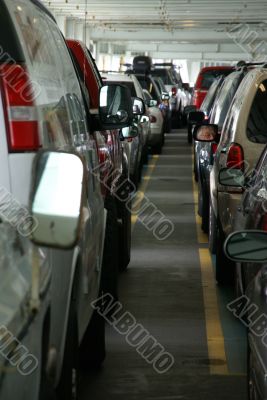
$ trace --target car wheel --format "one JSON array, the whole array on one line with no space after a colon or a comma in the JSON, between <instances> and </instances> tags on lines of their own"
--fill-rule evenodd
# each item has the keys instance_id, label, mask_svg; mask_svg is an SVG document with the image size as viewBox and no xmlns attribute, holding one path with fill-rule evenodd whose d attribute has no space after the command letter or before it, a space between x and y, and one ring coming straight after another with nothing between
<instances>
[{"instance_id":1,"label":"car wheel","mask_svg":"<svg viewBox=\"0 0 267 400\"><path fill-rule=\"evenodd\" d=\"M167 117L165 124L165 129L164 129L166 133L171 133L171 128L172 130L171 124L171 120L168 118Z\"/></svg>"},{"instance_id":2,"label":"car wheel","mask_svg":"<svg viewBox=\"0 0 267 400\"><path fill-rule=\"evenodd\" d=\"M212 254L214 254L216 253L217 235L217 223L215 214L212 206L211 199L209 199L209 249Z\"/></svg>"},{"instance_id":3,"label":"car wheel","mask_svg":"<svg viewBox=\"0 0 267 400\"><path fill-rule=\"evenodd\" d=\"M40 385L39 396L39 400L57 400L56 394L51 382L49 380L46 375L45 371L42 373Z\"/></svg>"},{"instance_id":4,"label":"car wheel","mask_svg":"<svg viewBox=\"0 0 267 400\"><path fill-rule=\"evenodd\" d=\"M202 216L202 223L201 227L204 233L208 233L209 231L209 198L206 192L202 188L202 208L201 212Z\"/></svg>"},{"instance_id":5,"label":"car wheel","mask_svg":"<svg viewBox=\"0 0 267 400\"><path fill-rule=\"evenodd\" d=\"M225 255L223 247L225 239L225 236L222 229L219 221L217 219L217 231L216 254L216 279L217 283L222 285L227 284L233 283L234 281L234 275L235 267L234 262L230 261Z\"/></svg>"},{"instance_id":6,"label":"car wheel","mask_svg":"<svg viewBox=\"0 0 267 400\"><path fill-rule=\"evenodd\" d=\"M248 396L248 400L263 400L262 396L260 395L256 384L255 381L253 366L253 362L252 355L250 347L248 342L247 349L247 386Z\"/></svg>"},{"instance_id":7,"label":"car wheel","mask_svg":"<svg viewBox=\"0 0 267 400\"><path fill-rule=\"evenodd\" d=\"M77 361L78 349L78 336L77 321L74 304L72 304L70 308L70 312L66 337L65 347L63 361L61 375L56 391L57 398L60 400L62 399L67 400L77 400L78 384L78 365Z\"/></svg>"},{"instance_id":8,"label":"car wheel","mask_svg":"<svg viewBox=\"0 0 267 400\"><path fill-rule=\"evenodd\" d=\"M126 270L128 265L130 261L131 251L131 209L129 209L130 205L129 201L126 202L118 202L119 214L120 219L119 228L119 242L120 246L119 257L119 270L122 271Z\"/></svg>"},{"instance_id":9,"label":"car wheel","mask_svg":"<svg viewBox=\"0 0 267 400\"><path fill-rule=\"evenodd\" d=\"M196 162L196 158L194 154L193 168L194 178L195 182L198 182L199 178L198 173Z\"/></svg>"},{"instance_id":10,"label":"car wheel","mask_svg":"<svg viewBox=\"0 0 267 400\"><path fill-rule=\"evenodd\" d=\"M188 123L187 126L187 140L189 144L192 144L192 124Z\"/></svg>"},{"instance_id":11,"label":"car wheel","mask_svg":"<svg viewBox=\"0 0 267 400\"><path fill-rule=\"evenodd\" d=\"M106 356L105 331L105 321L103 317L95 310L90 321L83 338L79 351L79 358L81 367L85 370L90 369L96 369L100 368Z\"/></svg>"},{"instance_id":12,"label":"car wheel","mask_svg":"<svg viewBox=\"0 0 267 400\"><path fill-rule=\"evenodd\" d=\"M118 253L119 249L118 242L119 233L118 226L118 217L116 201L112 195L108 195L105 201L105 208L107 211L107 216L105 236L104 249L102 266L101 285L102 289L104 293L110 293L116 300L118 297Z\"/></svg>"},{"instance_id":13,"label":"car wheel","mask_svg":"<svg viewBox=\"0 0 267 400\"><path fill-rule=\"evenodd\" d=\"M152 154L161 154L162 150L162 144L163 146L162 142L158 144L153 146L152 149Z\"/></svg>"}]
</instances>

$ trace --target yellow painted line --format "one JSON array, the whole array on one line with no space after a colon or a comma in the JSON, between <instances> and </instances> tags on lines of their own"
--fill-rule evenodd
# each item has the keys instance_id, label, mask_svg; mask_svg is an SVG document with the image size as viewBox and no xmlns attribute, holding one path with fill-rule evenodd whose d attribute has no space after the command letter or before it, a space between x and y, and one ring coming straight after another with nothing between
<instances>
[{"instance_id":1,"label":"yellow painted line","mask_svg":"<svg viewBox=\"0 0 267 400\"><path fill-rule=\"evenodd\" d=\"M208 242L208 236L202 231L201 226L201 222L202 224L201 218L198 214L198 190L196 182L195 184L194 175L192 180L193 182L193 195L194 201L195 215L196 221L197 235L198 243L203 244L207 244ZM194 155L192 151L192 166L194 161Z\"/></svg>"},{"instance_id":2,"label":"yellow painted line","mask_svg":"<svg viewBox=\"0 0 267 400\"><path fill-rule=\"evenodd\" d=\"M159 157L158 155L153 155L149 163L147 168L146 175L142 178L142 182L138 190L137 189L138 195L138 199L136 203L135 204L135 209L140 209L142 202L143 201L148 184L156 165L157 161ZM131 219L132 225L132 232L138 219L138 212L136 215L132 215Z\"/></svg>"},{"instance_id":3,"label":"yellow painted line","mask_svg":"<svg viewBox=\"0 0 267 400\"><path fill-rule=\"evenodd\" d=\"M229 375L225 347L224 338L220 319L216 286L210 254L208 249L199 249L199 254L201 270L204 304L205 313L206 329L208 352L210 363L210 374L215 375Z\"/></svg>"},{"instance_id":4,"label":"yellow painted line","mask_svg":"<svg viewBox=\"0 0 267 400\"><path fill-rule=\"evenodd\" d=\"M210 374L215 375L229 375L228 365L227 362L223 332L220 319L218 304L217 291L211 258L209 249L205 248L199 248L199 254L203 295L205 316L207 343L208 349ZM197 234L197 239L199 244L208 244L208 236L204 234L201 228L201 218L198 214L198 189L194 179L194 174L192 178L193 186L193 191L195 214ZM194 155L192 151L192 161L194 161Z\"/></svg>"}]
</instances>

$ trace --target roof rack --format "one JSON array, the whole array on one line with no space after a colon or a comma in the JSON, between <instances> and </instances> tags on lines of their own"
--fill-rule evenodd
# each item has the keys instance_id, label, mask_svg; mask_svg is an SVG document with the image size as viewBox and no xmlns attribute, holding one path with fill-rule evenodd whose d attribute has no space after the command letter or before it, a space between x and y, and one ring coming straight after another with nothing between
<instances>
[{"instance_id":1,"label":"roof rack","mask_svg":"<svg viewBox=\"0 0 267 400\"><path fill-rule=\"evenodd\" d=\"M236 64L236 68L238 69L240 68L244 68L252 66L259 66L266 67L266 62L262 61L264 62L246 62L242 60L240 61Z\"/></svg>"},{"instance_id":2,"label":"roof rack","mask_svg":"<svg viewBox=\"0 0 267 400\"><path fill-rule=\"evenodd\" d=\"M153 63L154 67L159 66L169 66L174 67L176 66L172 63L154 63L154 65Z\"/></svg>"}]
</instances>

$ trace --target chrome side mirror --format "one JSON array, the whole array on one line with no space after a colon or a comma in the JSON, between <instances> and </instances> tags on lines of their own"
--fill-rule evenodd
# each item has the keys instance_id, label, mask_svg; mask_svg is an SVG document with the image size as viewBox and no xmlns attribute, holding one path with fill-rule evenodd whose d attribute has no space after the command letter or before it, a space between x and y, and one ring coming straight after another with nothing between
<instances>
[{"instance_id":1,"label":"chrome side mirror","mask_svg":"<svg viewBox=\"0 0 267 400\"><path fill-rule=\"evenodd\" d=\"M39 245L60 248L73 248L78 239L80 222L84 175L84 166L80 157L76 154L52 151L45 151L37 154L33 166L33 174L32 191L30 207L32 215L38 223L32 234L32 241Z\"/></svg>"}]
</instances>

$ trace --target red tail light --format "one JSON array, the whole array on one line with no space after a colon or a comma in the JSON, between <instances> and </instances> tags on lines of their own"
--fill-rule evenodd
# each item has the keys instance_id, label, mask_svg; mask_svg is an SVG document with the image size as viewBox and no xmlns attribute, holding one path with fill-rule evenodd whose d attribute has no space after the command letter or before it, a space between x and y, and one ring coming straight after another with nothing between
<instances>
[{"instance_id":1,"label":"red tail light","mask_svg":"<svg viewBox=\"0 0 267 400\"><path fill-rule=\"evenodd\" d=\"M230 168L243 169L244 165L244 159L243 150L241 146L237 144L233 143L232 143L228 151L227 160L227 168Z\"/></svg>"},{"instance_id":2,"label":"red tail light","mask_svg":"<svg viewBox=\"0 0 267 400\"><path fill-rule=\"evenodd\" d=\"M261 228L263 231L267 231L267 214L264 214L261 221Z\"/></svg>"},{"instance_id":3,"label":"red tail light","mask_svg":"<svg viewBox=\"0 0 267 400\"><path fill-rule=\"evenodd\" d=\"M150 115L149 118L151 123L154 123L158 120L157 119L154 115Z\"/></svg>"},{"instance_id":4,"label":"red tail light","mask_svg":"<svg viewBox=\"0 0 267 400\"><path fill-rule=\"evenodd\" d=\"M5 115L6 119L9 148L10 151L32 151L37 150L40 146L37 113L34 100L35 97L31 81L25 68L20 65L4 64L0 66L0 72L2 91L5 108Z\"/></svg>"},{"instance_id":5,"label":"red tail light","mask_svg":"<svg viewBox=\"0 0 267 400\"><path fill-rule=\"evenodd\" d=\"M177 92L177 88L176 87L172 87L171 92L172 92L172 96L176 96Z\"/></svg>"},{"instance_id":6,"label":"red tail light","mask_svg":"<svg viewBox=\"0 0 267 400\"><path fill-rule=\"evenodd\" d=\"M212 155L214 155L216 153L218 146L218 144L216 143L212 143L211 146Z\"/></svg>"}]
</instances>

